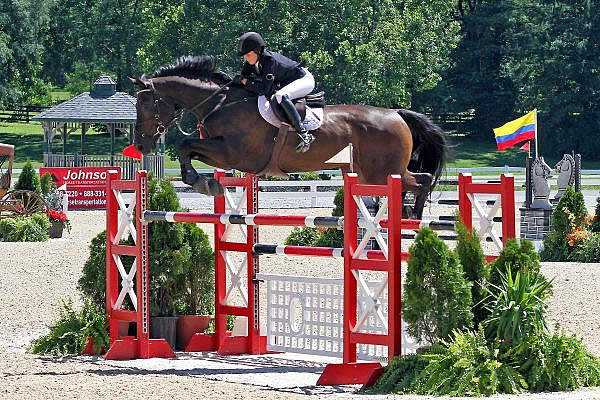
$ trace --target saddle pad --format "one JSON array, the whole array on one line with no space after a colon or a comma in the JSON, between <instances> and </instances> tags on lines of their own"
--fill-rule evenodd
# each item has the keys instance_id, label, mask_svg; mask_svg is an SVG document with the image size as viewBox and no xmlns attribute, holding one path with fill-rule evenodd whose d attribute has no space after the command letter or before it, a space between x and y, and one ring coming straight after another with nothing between
<instances>
[{"instance_id":1,"label":"saddle pad","mask_svg":"<svg viewBox=\"0 0 600 400\"><path fill-rule=\"evenodd\" d=\"M318 108L314 109L307 106L305 119L301 122L304 128L310 131L318 129L322 125L323 113L323 108ZM265 96L258 96L258 107L260 114L267 122L276 127L281 127L282 123L275 115L268 100Z\"/></svg>"}]
</instances>

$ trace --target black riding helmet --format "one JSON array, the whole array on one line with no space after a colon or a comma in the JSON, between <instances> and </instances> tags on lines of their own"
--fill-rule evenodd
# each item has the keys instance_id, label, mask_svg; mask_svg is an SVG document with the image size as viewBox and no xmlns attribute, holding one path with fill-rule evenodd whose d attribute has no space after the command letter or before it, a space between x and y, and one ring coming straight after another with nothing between
<instances>
[{"instance_id":1,"label":"black riding helmet","mask_svg":"<svg viewBox=\"0 0 600 400\"><path fill-rule=\"evenodd\" d=\"M254 50L260 50L266 46L265 42L261 35L255 32L247 32L241 36L239 40L239 44L238 53L242 55Z\"/></svg>"}]
</instances>

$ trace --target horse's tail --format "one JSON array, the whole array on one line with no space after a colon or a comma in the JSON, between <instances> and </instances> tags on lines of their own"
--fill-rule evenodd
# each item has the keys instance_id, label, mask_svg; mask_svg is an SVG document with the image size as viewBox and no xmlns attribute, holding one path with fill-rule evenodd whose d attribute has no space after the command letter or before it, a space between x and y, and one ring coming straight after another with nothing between
<instances>
[{"instance_id":1,"label":"horse's tail","mask_svg":"<svg viewBox=\"0 0 600 400\"><path fill-rule=\"evenodd\" d=\"M427 116L413 111L402 109L398 109L397 111L407 124L410 129L413 140L413 151L408 168L411 172L424 172L429 173L434 177L430 191L433 191L444 169L446 161L448 160L451 147L448 139L444 131L437 125L432 122Z\"/></svg>"}]
</instances>

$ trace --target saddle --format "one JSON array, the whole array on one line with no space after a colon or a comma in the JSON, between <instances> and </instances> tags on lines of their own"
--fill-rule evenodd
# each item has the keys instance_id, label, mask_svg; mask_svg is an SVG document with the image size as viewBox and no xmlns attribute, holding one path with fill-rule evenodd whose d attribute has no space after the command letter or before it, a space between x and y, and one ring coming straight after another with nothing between
<instances>
[{"instance_id":1,"label":"saddle","mask_svg":"<svg viewBox=\"0 0 600 400\"><path fill-rule=\"evenodd\" d=\"M324 91L321 92L310 94L304 97L292 100L293 103L300 116L300 120L304 120L306 116L306 107L315 108L322 108L325 106ZM287 117L280 104L275 100L270 100L269 102L272 110L276 117L280 120L289 122Z\"/></svg>"}]
</instances>

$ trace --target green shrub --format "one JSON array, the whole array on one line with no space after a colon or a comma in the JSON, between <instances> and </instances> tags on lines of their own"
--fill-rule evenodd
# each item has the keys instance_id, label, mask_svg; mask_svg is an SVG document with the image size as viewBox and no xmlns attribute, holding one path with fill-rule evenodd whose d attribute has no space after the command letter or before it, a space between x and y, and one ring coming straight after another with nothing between
<instances>
[{"instance_id":1,"label":"green shrub","mask_svg":"<svg viewBox=\"0 0 600 400\"><path fill-rule=\"evenodd\" d=\"M214 302L212 296L214 289L214 272L213 259L207 264L206 259L213 257L207 237L201 229L192 224L160 222L153 222L148 225L148 255L150 271L150 296L149 300L152 316L174 315L178 312L195 309L203 312L212 310ZM78 287L85 298L91 298L97 306L103 308L105 304L106 232L102 232L93 239L90 245L90 254L83 268L83 273L78 282ZM152 179L149 182L149 196L148 209L168 211L180 211L179 202L172 184L166 180L159 181ZM123 263L129 271L133 257L122 256ZM124 302L124 308L129 310L133 307L127 295ZM193 283L187 282L192 272L197 270ZM190 284L200 290L191 294ZM127 242L120 243L134 245L130 237Z\"/></svg>"},{"instance_id":2,"label":"green shrub","mask_svg":"<svg viewBox=\"0 0 600 400\"><path fill-rule=\"evenodd\" d=\"M455 250L460 260L466 279L472 283L471 292L473 307L473 326L477 327L488 315L483 301L487 295L484 287L490 278L490 268L486 265L484 255L479 238L475 229L470 232L464 224L457 218L456 230L458 235L457 246Z\"/></svg>"},{"instance_id":3,"label":"green shrub","mask_svg":"<svg viewBox=\"0 0 600 400\"><path fill-rule=\"evenodd\" d=\"M513 275L510 265L506 265L506 273L500 274L501 284L487 289L492 300L486 306L490 314L488 318L483 322L487 338L491 340L498 340L513 347L521 344L521 342L531 337L545 333L547 329L545 320L546 306L545 301L550 295L551 281L547 281L540 272L532 272L527 269L523 271L517 270Z\"/></svg>"},{"instance_id":4,"label":"green shrub","mask_svg":"<svg viewBox=\"0 0 600 400\"><path fill-rule=\"evenodd\" d=\"M334 209L332 212L332 216L344 216L344 188L342 187L338 189L334 198Z\"/></svg>"},{"instance_id":5,"label":"green shrub","mask_svg":"<svg viewBox=\"0 0 600 400\"><path fill-rule=\"evenodd\" d=\"M543 243L543 249L540 255L542 261L568 261L574 250L569 244L567 234L571 234L573 230L578 227L585 227L587 223L587 210L584 199L583 194L575 192L572 187L568 187L559 202L552 214L552 219L550 231Z\"/></svg>"},{"instance_id":6,"label":"green shrub","mask_svg":"<svg viewBox=\"0 0 600 400\"><path fill-rule=\"evenodd\" d=\"M591 232L588 237L584 240L580 246L578 246L571 258L575 261L582 262L591 263L595 263L600 262L600 232Z\"/></svg>"},{"instance_id":7,"label":"green shrub","mask_svg":"<svg viewBox=\"0 0 600 400\"><path fill-rule=\"evenodd\" d=\"M89 246L89 255L83 267L81 276L78 281L77 287L82 294L83 298L91 300L97 307L101 309L105 307L106 291L106 230L93 237ZM123 264L130 266L133 260L133 257L124 258L122 255ZM130 304L129 296L126 296L126 303ZM128 307L126 308L131 310L134 308Z\"/></svg>"},{"instance_id":8,"label":"green shrub","mask_svg":"<svg viewBox=\"0 0 600 400\"><path fill-rule=\"evenodd\" d=\"M597 203L595 209L594 217L590 225L590 230L593 232L600 232L600 198L599 196L596 200Z\"/></svg>"},{"instance_id":9,"label":"green shrub","mask_svg":"<svg viewBox=\"0 0 600 400\"><path fill-rule=\"evenodd\" d=\"M48 230L50 223L46 215L42 214L35 214L28 217L20 217L0 219L0 237L7 242L33 242L46 241L49 239Z\"/></svg>"},{"instance_id":10,"label":"green shrub","mask_svg":"<svg viewBox=\"0 0 600 400\"><path fill-rule=\"evenodd\" d=\"M521 240L520 244L514 239L510 239L506 243L498 257L490 266L490 274L489 283L499 287L502 283L501 275L506 271L507 267L511 269L513 276L513 281L517 271L529 271L533 274L539 273L540 269L540 258L538 254L530 241L526 240Z\"/></svg>"},{"instance_id":11,"label":"green shrub","mask_svg":"<svg viewBox=\"0 0 600 400\"><path fill-rule=\"evenodd\" d=\"M107 349L110 342L105 313L99 310L92 301L86 301L82 309L78 312L73 309L71 301L60 300L59 317L50 327L49 333L33 341L28 348L27 351L31 353L57 356L60 355L80 355L85 348L88 340L88 336L91 337L94 345L94 350L98 355L102 348Z\"/></svg>"},{"instance_id":12,"label":"green shrub","mask_svg":"<svg viewBox=\"0 0 600 400\"><path fill-rule=\"evenodd\" d=\"M526 377L530 390L540 392L573 390L581 387L596 386L600 385L600 361L586 350L582 342L574 336L567 336L563 333L556 333L552 335L539 335L531 338L514 358L522 374Z\"/></svg>"},{"instance_id":13,"label":"green shrub","mask_svg":"<svg viewBox=\"0 0 600 400\"><path fill-rule=\"evenodd\" d=\"M40 177L40 193L43 195L47 195L50 191L54 185L53 184L52 177L50 173L46 173Z\"/></svg>"},{"instance_id":14,"label":"green shrub","mask_svg":"<svg viewBox=\"0 0 600 400\"><path fill-rule=\"evenodd\" d=\"M184 314L209 315L214 313L214 263L215 257L207 235L202 229L193 224L184 224L185 234L185 238L188 242L191 250L191 255L184 284L185 288L181 302L182 308L178 311Z\"/></svg>"},{"instance_id":15,"label":"green shrub","mask_svg":"<svg viewBox=\"0 0 600 400\"><path fill-rule=\"evenodd\" d=\"M317 232L319 233L318 237L314 243L314 246L321 247L325 247L344 248L344 235L343 231L333 228L322 230Z\"/></svg>"},{"instance_id":16,"label":"green shrub","mask_svg":"<svg viewBox=\"0 0 600 400\"><path fill-rule=\"evenodd\" d=\"M314 246L319 236L317 229L309 227L294 227L292 231L289 236L285 239L284 244L288 245L301 246Z\"/></svg>"},{"instance_id":17,"label":"green shrub","mask_svg":"<svg viewBox=\"0 0 600 400\"><path fill-rule=\"evenodd\" d=\"M411 256L408 261L406 281L404 286L403 317L407 325L407 330L409 334L420 342L434 343L447 337L455 329L471 328L473 321L471 291L471 283L466 280L458 256L449 250L445 243L429 228L424 228L417 235L413 244L409 250Z\"/></svg>"},{"instance_id":18,"label":"green shrub","mask_svg":"<svg viewBox=\"0 0 600 400\"><path fill-rule=\"evenodd\" d=\"M428 363L426 359L416 354L396 357L389 365L385 367L385 371L381 377L377 380L376 384L367 390L368 394L387 393L391 393L406 394L414 391L415 382L420 373L424 370Z\"/></svg>"},{"instance_id":19,"label":"green shrub","mask_svg":"<svg viewBox=\"0 0 600 400\"><path fill-rule=\"evenodd\" d=\"M524 378L512 365L502 362L499 357L499 352L493 343L487 343L483 332L480 328L477 333L454 331L452 340L448 343L444 341L444 351L423 356L429 362L417 379L415 385L417 393L427 395L474 396L491 395L497 393L519 393L528 387Z\"/></svg>"},{"instance_id":20,"label":"green shrub","mask_svg":"<svg viewBox=\"0 0 600 400\"><path fill-rule=\"evenodd\" d=\"M41 195L40 179L37 173L34 169L30 160L28 160L23 167L16 184L14 188L16 190L26 190L33 191Z\"/></svg>"},{"instance_id":21,"label":"green shrub","mask_svg":"<svg viewBox=\"0 0 600 400\"><path fill-rule=\"evenodd\" d=\"M319 174L320 173L312 171L314 172L305 172L300 175L300 180L304 181L313 180L319 180Z\"/></svg>"}]
</instances>

